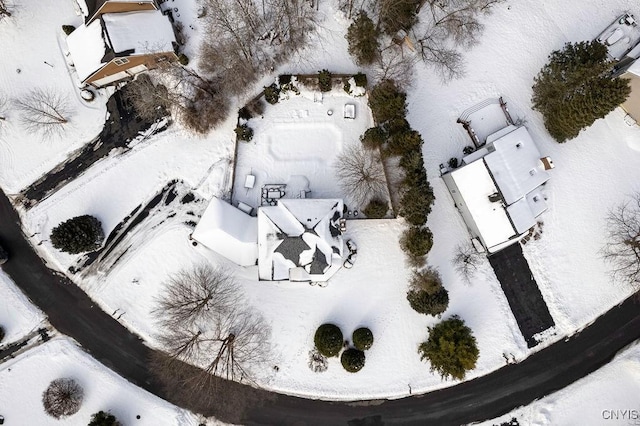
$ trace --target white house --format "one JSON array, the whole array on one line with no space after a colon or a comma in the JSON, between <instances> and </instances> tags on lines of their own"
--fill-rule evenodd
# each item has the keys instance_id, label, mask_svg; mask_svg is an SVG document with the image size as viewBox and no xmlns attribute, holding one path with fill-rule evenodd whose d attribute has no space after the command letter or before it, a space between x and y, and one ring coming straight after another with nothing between
<instances>
[{"instance_id":1,"label":"white house","mask_svg":"<svg viewBox=\"0 0 640 426\"><path fill-rule=\"evenodd\" d=\"M237 264L243 266L258 265L258 276L260 280L271 281L313 281L326 282L343 264L343 241L340 223L344 206L341 199L279 199L275 205L259 207L256 218L217 198L213 198L205 211L191 236L193 239Z\"/></svg>"},{"instance_id":2,"label":"white house","mask_svg":"<svg viewBox=\"0 0 640 426\"><path fill-rule=\"evenodd\" d=\"M253 217L225 202L217 198L213 198L210 202L191 236L191 238L239 265L244 266L256 265L258 257L258 235L257 218Z\"/></svg>"},{"instance_id":3,"label":"white house","mask_svg":"<svg viewBox=\"0 0 640 426\"><path fill-rule=\"evenodd\" d=\"M442 175L444 181L474 240L483 246L478 248L492 253L516 242L536 224L536 220L547 208L546 198L542 188L550 177L548 170L554 167L548 156L543 158L524 126L518 127L511 125L489 136L485 145L463 158L461 166Z\"/></svg>"}]
</instances>

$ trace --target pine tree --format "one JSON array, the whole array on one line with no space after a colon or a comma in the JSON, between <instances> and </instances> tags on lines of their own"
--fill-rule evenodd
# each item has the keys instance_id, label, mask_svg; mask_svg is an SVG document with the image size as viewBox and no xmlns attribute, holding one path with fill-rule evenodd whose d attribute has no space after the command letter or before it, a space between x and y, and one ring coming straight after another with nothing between
<instances>
[{"instance_id":1,"label":"pine tree","mask_svg":"<svg viewBox=\"0 0 640 426\"><path fill-rule=\"evenodd\" d=\"M84 215L72 218L60 224L53 229L50 238L52 245L59 250L72 254L76 254L97 249L104 239L104 233L102 229L100 221L95 217L88 215Z\"/></svg>"},{"instance_id":2,"label":"pine tree","mask_svg":"<svg viewBox=\"0 0 640 426\"><path fill-rule=\"evenodd\" d=\"M592 125L594 121L605 116L627 99L631 87L626 79L610 77L614 63L608 60L606 47L597 41L573 43L567 43L562 50L552 52L549 56L549 61L542 69L534 80L532 106L543 115L545 127L556 141L563 142L576 137L581 130Z\"/></svg>"},{"instance_id":3,"label":"pine tree","mask_svg":"<svg viewBox=\"0 0 640 426\"><path fill-rule=\"evenodd\" d=\"M421 355L421 360L429 360L431 367L431 371L436 371L440 374L442 378L448 378L463 379L467 371L475 368L479 353L475 339L470 328L465 325L464 321L457 316L454 316L449 319L441 322L433 327L429 327L429 337L427 341L420 344L418 351Z\"/></svg>"},{"instance_id":4,"label":"pine tree","mask_svg":"<svg viewBox=\"0 0 640 426\"><path fill-rule=\"evenodd\" d=\"M379 54L379 42L378 38L380 33L373 21L369 17L366 12L361 11L353 23L349 26L346 37L349 45L348 50L350 54L354 57L355 61L358 65L368 65L373 63L377 58Z\"/></svg>"},{"instance_id":5,"label":"pine tree","mask_svg":"<svg viewBox=\"0 0 640 426\"><path fill-rule=\"evenodd\" d=\"M120 422L117 420L115 416L107 412L101 411L93 414L90 422L87 426L121 426Z\"/></svg>"}]
</instances>

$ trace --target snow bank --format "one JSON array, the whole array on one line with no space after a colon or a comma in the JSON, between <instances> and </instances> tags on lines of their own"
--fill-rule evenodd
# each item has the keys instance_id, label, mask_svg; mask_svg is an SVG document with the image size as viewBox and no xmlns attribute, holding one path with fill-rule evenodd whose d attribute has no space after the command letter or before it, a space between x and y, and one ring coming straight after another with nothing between
<instances>
[{"instance_id":1,"label":"snow bank","mask_svg":"<svg viewBox=\"0 0 640 426\"><path fill-rule=\"evenodd\" d=\"M19 339L35 329L45 320L45 315L29 301L29 300L12 281L7 274L0 270L0 302L0 326L4 327L5 335L4 339L0 342L0 346L13 342Z\"/></svg>"}]
</instances>

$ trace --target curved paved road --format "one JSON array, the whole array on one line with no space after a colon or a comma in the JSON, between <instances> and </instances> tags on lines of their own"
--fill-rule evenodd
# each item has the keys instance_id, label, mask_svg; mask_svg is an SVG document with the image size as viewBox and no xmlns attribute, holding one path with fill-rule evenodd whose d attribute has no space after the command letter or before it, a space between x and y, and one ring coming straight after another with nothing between
<instances>
[{"instance_id":1,"label":"curved paved road","mask_svg":"<svg viewBox=\"0 0 640 426\"><path fill-rule=\"evenodd\" d=\"M534 354L521 363L504 367L486 376L442 390L401 400L340 403L309 400L255 390L239 385L240 396L261 393L261 403L253 405L251 401L241 414L241 419L225 418L216 410L203 414L219 416L220 420L253 425L419 425L453 425L492 418L568 385L610 361L616 352L640 337L640 309L631 297L601 317L581 332ZM47 314L52 325L61 332L74 338L97 359L132 382L172 402L181 402L163 391L161 385L154 379L147 361L153 351L144 345L143 341L94 305L90 298L66 278L49 270L27 242L20 230L18 217L5 195L0 193L0 242L10 250L11 259L3 268L26 294Z\"/></svg>"}]
</instances>

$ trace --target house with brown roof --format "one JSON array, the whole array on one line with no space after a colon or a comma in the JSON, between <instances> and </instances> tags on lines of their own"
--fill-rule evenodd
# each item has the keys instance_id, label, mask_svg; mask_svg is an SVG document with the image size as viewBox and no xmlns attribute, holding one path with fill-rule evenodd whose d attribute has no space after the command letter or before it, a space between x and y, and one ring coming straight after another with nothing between
<instances>
[{"instance_id":1,"label":"house with brown roof","mask_svg":"<svg viewBox=\"0 0 640 426\"><path fill-rule=\"evenodd\" d=\"M94 12L84 25L80 26L67 37L67 43L71 58L79 79L85 85L89 85L97 88L107 86L132 77L147 70L155 68L163 63L177 60L175 49L177 45L172 25L167 17L159 10L153 8L129 11L124 8L117 12L110 11L126 3L136 7L151 7L156 2L144 1L112 1L96 0L88 3L92 5Z\"/></svg>"}]
</instances>

